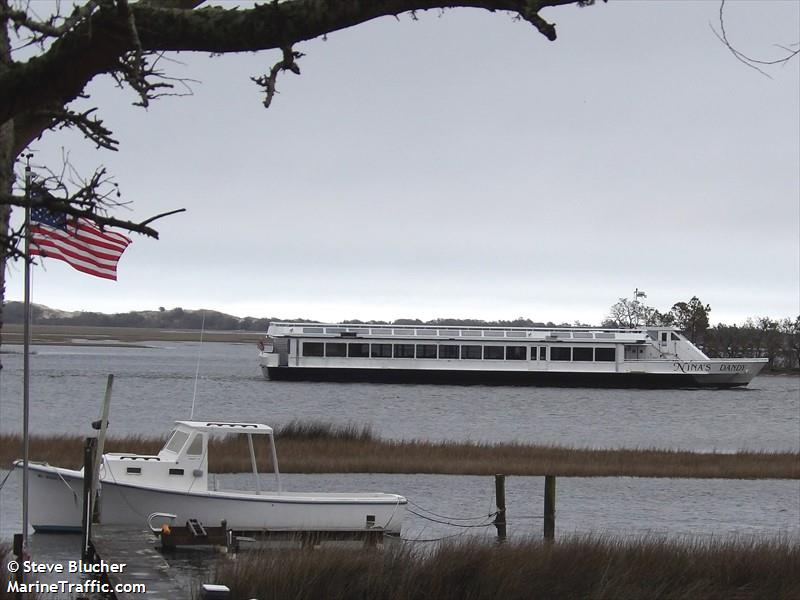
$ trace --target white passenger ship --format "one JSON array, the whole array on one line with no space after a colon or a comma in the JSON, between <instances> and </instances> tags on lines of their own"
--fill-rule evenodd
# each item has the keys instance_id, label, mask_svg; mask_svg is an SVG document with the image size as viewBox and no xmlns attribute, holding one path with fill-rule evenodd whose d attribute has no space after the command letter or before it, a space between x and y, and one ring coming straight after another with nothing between
<instances>
[{"instance_id":1,"label":"white passenger ship","mask_svg":"<svg viewBox=\"0 0 800 600\"><path fill-rule=\"evenodd\" d=\"M727 387L746 386L766 364L767 359L711 359L676 329L659 327L632 329L459 327L288 323L272 323L268 330L266 340L259 344L261 368L266 378L276 380L359 381L428 383L660 388L689 387Z\"/></svg>"}]
</instances>

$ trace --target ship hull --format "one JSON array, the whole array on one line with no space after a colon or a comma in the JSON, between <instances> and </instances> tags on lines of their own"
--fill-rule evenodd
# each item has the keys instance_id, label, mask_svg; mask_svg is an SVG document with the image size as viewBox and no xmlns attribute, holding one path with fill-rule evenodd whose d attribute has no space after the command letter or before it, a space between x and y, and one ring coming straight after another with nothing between
<instances>
[{"instance_id":1,"label":"ship hull","mask_svg":"<svg viewBox=\"0 0 800 600\"><path fill-rule=\"evenodd\" d=\"M470 385L489 385L567 387L663 389L712 388L729 388L746 386L752 379L730 375L718 375L683 373L579 372L488 370L412 369L345 368L326 367L263 367L264 374L269 380L288 381L315 381Z\"/></svg>"}]
</instances>

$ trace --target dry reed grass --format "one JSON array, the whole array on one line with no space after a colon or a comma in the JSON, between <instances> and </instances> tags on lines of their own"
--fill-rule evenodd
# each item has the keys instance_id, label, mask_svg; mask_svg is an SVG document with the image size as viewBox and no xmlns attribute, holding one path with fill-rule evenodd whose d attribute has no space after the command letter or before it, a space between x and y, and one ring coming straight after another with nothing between
<instances>
[{"instance_id":1,"label":"dry reed grass","mask_svg":"<svg viewBox=\"0 0 800 600\"><path fill-rule=\"evenodd\" d=\"M507 443L489 444L462 442L395 441L376 438L368 426L292 422L277 431L278 455L282 471L302 473L411 473L481 475L504 473L509 475L612 476L763 479L800 479L800 454L789 452L744 451L734 453L701 453L672 450L644 449L592 449ZM32 436L30 446L32 459L73 468L81 466L83 438L76 435ZM247 472L250 468L246 439L233 437L212 441L209 469L213 472ZM106 452L157 453L164 443L164 439L136 436L107 438ZM7 466L21 455L21 441L17 434L0 434L0 464ZM267 471L271 462L267 445L259 442L256 446L259 464Z\"/></svg>"},{"instance_id":2,"label":"dry reed grass","mask_svg":"<svg viewBox=\"0 0 800 600\"><path fill-rule=\"evenodd\" d=\"M233 600L257 597L261 600L291 598L295 600L368 598L376 600L458 600L559 598L628 599L781 599L800 598L800 544L786 540L734 540L724 541L670 540L650 538L627 540L593 536L567 539L553 543L536 540L508 543L498 546L478 541L442 544L427 553L406 547L382 553L366 551L344 552L340 549L263 551L239 556L236 561L223 561L217 566L215 581L230 586Z\"/></svg>"}]
</instances>

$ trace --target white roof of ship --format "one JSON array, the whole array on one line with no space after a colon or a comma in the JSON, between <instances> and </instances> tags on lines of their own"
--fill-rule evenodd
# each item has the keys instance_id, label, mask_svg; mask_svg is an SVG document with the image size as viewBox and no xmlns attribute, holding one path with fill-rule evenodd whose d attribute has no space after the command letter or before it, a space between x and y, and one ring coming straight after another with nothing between
<instances>
[{"instance_id":1,"label":"white roof of ship","mask_svg":"<svg viewBox=\"0 0 800 600\"><path fill-rule=\"evenodd\" d=\"M215 432L238 434L264 434L269 435L273 434L273 428L264 424L254 423L231 422L217 421L176 421L175 424L193 429Z\"/></svg>"}]
</instances>

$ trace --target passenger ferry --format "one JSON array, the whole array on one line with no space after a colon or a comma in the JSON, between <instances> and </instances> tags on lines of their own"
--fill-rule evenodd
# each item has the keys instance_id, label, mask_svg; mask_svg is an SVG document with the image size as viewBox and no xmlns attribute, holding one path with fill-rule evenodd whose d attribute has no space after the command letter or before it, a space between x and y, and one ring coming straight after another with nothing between
<instances>
[{"instance_id":1,"label":"passenger ferry","mask_svg":"<svg viewBox=\"0 0 800 600\"><path fill-rule=\"evenodd\" d=\"M763 368L768 359L711 359L675 328L651 327L633 329L450 327L439 326L272 323L264 340L259 342L261 367L265 377L274 380L355 381L425 383L660 388L714 387L721 388L746 386Z\"/></svg>"}]
</instances>

